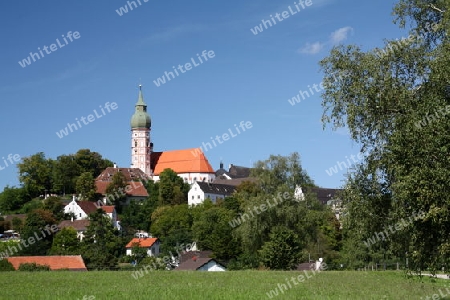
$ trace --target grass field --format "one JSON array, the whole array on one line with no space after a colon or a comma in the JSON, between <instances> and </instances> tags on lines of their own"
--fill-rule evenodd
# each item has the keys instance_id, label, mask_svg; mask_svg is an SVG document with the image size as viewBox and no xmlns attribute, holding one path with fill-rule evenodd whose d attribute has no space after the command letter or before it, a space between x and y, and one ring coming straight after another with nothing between
<instances>
[{"instance_id":1,"label":"grass field","mask_svg":"<svg viewBox=\"0 0 450 300\"><path fill-rule=\"evenodd\" d=\"M286 284L286 290L271 299L418 299L425 299L439 293L439 289L446 295L446 288L450 289L450 281L438 279L425 278L421 281L418 277L411 279L406 278L402 272L336 272L332 271L319 273L315 275L308 273L311 278L305 278L304 282L290 283L291 288L287 285L286 278L292 282L291 277L298 278L303 272L250 271L208 272L201 272L153 271L136 280L132 277L132 273L127 271L81 272L58 271L54 272L0 272L1 288L0 299L132 299L231 299L270 299L266 293L276 288L278 284ZM448 297L436 299L450 299L450 295Z\"/></svg>"}]
</instances>

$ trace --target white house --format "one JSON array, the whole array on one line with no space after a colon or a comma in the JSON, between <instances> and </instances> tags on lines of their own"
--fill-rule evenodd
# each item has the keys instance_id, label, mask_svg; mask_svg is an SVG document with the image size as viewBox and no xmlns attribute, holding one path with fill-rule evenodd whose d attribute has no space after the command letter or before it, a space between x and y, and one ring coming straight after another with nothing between
<instances>
[{"instance_id":1,"label":"white house","mask_svg":"<svg viewBox=\"0 0 450 300\"><path fill-rule=\"evenodd\" d=\"M181 271L226 271L226 268L221 264L212 258L197 257L195 256L190 259L180 263L178 267L174 270Z\"/></svg>"},{"instance_id":2,"label":"white house","mask_svg":"<svg viewBox=\"0 0 450 300\"><path fill-rule=\"evenodd\" d=\"M147 254L148 256L157 257L160 253L160 243L159 239L155 238L133 238L126 246L126 255L130 256L133 254L132 251L133 247L139 246L138 247L147 249Z\"/></svg>"},{"instance_id":3,"label":"white house","mask_svg":"<svg viewBox=\"0 0 450 300\"><path fill-rule=\"evenodd\" d=\"M205 199L209 198L214 204L220 199L224 199L224 198L232 195L236 188L235 186L231 185L210 183L208 182L202 182L196 181L191 187L188 193L188 205L195 205L203 203Z\"/></svg>"},{"instance_id":4,"label":"white house","mask_svg":"<svg viewBox=\"0 0 450 300\"><path fill-rule=\"evenodd\" d=\"M101 202L98 203L89 201L76 201L76 197L74 196L72 201L64 207L64 212L67 214L73 214L75 220L84 220L88 219L89 214L93 213L100 208L104 210L106 214L110 217L112 221L112 225L119 230L121 229L117 216L117 214L114 206L109 206L99 205Z\"/></svg>"}]
</instances>

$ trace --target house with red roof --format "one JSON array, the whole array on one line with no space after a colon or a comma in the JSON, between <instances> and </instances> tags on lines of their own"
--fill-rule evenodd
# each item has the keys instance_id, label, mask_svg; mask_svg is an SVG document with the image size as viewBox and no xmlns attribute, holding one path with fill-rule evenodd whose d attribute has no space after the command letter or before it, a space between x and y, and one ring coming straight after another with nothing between
<instances>
[{"instance_id":1,"label":"house with red roof","mask_svg":"<svg viewBox=\"0 0 450 300\"><path fill-rule=\"evenodd\" d=\"M21 264L30 263L34 263L38 265L48 265L50 268L50 270L58 270L65 269L73 271L87 271L85 264L81 255L77 255L73 256L19 256L9 257L5 258L11 263L17 271Z\"/></svg>"},{"instance_id":2,"label":"house with red roof","mask_svg":"<svg viewBox=\"0 0 450 300\"><path fill-rule=\"evenodd\" d=\"M134 200L139 201L145 200L149 196L147 190L144 183L150 179L143 171L138 168L119 168L115 165L114 167L108 167L96 178L95 183L96 189L96 193L103 195L103 201L105 204L110 203L115 203L116 199L123 197L127 198L126 199L126 204L130 204L129 203ZM124 176L126 183L126 187L122 190L113 194L109 194L106 192L108 185L112 182L112 178L115 174L120 172Z\"/></svg>"},{"instance_id":3,"label":"house with red roof","mask_svg":"<svg viewBox=\"0 0 450 300\"><path fill-rule=\"evenodd\" d=\"M151 237L147 238L133 238L126 246L126 255L130 255L129 256L133 255L132 251L134 247L138 247L147 249L147 255L150 256L157 257L160 253L160 242L158 238L154 238Z\"/></svg>"}]
</instances>

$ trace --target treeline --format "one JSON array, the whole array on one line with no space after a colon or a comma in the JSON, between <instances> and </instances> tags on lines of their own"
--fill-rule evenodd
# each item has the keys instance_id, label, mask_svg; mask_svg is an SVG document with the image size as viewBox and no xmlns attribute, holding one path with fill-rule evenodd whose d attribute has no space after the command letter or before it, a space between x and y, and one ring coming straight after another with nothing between
<instances>
[{"instance_id":1,"label":"treeline","mask_svg":"<svg viewBox=\"0 0 450 300\"><path fill-rule=\"evenodd\" d=\"M103 158L98 152L92 152L88 149L81 149L76 154L64 155L59 156L55 159L46 158L44 153L41 152L24 158L17 165L19 176L20 187L11 187L7 186L0 195L0 211L4 214L14 212L21 212L25 213L24 206L34 198L42 196L46 194L54 194L59 195L79 193L85 191L85 186L89 184L92 191L93 180L107 167L112 167L113 163L109 160Z\"/></svg>"},{"instance_id":2,"label":"treeline","mask_svg":"<svg viewBox=\"0 0 450 300\"><path fill-rule=\"evenodd\" d=\"M208 199L202 204L190 208L187 203L187 193L189 188L177 174L168 168L161 174L159 182L149 181L145 183L149 196L146 200L139 202L132 201L129 205L120 206L121 231L114 230L111 222L101 209L89 217L91 221L85 237L81 243L76 236L76 231L66 228L13 255L70 255L81 254L90 269L109 269L116 268L118 262L129 262L133 260L140 260L137 256L129 257L125 256L125 246L131 239L137 230L145 230L160 239L162 255L172 253L182 245L196 243L200 249L212 251L214 257L228 264L229 269L265 268L274 269L293 269L301 262L306 262L323 257L327 263L336 262L341 243L339 223L330 209L319 202L314 194L306 193L302 199L294 196L296 187L301 186L304 190L314 186L313 182L302 168L298 153L287 157L273 156L266 160L256 163L252 176L257 180L244 182L233 195L214 204ZM34 201L35 205L30 207L24 224L14 224L15 229L20 231L22 239L26 239L47 225L59 224L62 220L71 218L63 213L61 199L55 196L44 200ZM111 189L120 187L123 183L117 174L118 179L114 180ZM148 263L148 259L142 263Z\"/></svg>"}]
</instances>

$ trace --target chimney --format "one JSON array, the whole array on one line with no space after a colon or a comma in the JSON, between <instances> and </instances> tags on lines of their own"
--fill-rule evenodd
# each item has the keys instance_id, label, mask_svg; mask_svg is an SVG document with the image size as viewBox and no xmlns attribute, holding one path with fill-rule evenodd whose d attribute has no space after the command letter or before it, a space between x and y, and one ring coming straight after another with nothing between
<instances>
[{"instance_id":1,"label":"chimney","mask_svg":"<svg viewBox=\"0 0 450 300\"><path fill-rule=\"evenodd\" d=\"M220 165L220 169L223 169L223 162L221 160Z\"/></svg>"},{"instance_id":2,"label":"chimney","mask_svg":"<svg viewBox=\"0 0 450 300\"><path fill-rule=\"evenodd\" d=\"M117 167L117 164L115 162L114 164L114 169L118 168Z\"/></svg>"}]
</instances>

